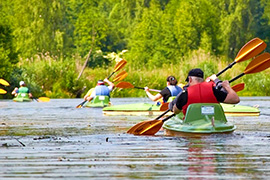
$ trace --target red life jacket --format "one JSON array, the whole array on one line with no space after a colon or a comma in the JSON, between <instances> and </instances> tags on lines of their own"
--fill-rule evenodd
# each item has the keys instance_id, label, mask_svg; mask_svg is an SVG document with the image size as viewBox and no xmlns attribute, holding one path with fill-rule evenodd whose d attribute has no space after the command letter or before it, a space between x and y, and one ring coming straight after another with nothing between
<instances>
[{"instance_id":1,"label":"red life jacket","mask_svg":"<svg viewBox=\"0 0 270 180\"><path fill-rule=\"evenodd\" d=\"M197 103L219 103L216 98L213 92L213 89L214 83L208 82L202 82L202 83L191 86L187 88L188 96L187 104L182 107L183 113L185 116L188 107L190 104Z\"/></svg>"}]
</instances>

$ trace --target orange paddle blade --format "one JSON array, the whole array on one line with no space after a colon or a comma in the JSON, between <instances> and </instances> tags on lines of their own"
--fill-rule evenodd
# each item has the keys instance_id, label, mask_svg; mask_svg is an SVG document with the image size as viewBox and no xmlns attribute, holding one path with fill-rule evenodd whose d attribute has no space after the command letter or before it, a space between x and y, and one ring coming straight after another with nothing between
<instances>
[{"instance_id":1,"label":"orange paddle blade","mask_svg":"<svg viewBox=\"0 0 270 180\"><path fill-rule=\"evenodd\" d=\"M0 94L6 94L8 92L4 90L5 89L0 89Z\"/></svg>"},{"instance_id":2,"label":"orange paddle blade","mask_svg":"<svg viewBox=\"0 0 270 180\"><path fill-rule=\"evenodd\" d=\"M6 80L2 79L0 79L0 84L4 85L5 86L9 86L10 85Z\"/></svg>"},{"instance_id":3,"label":"orange paddle blade","mask_svg":"<svg viewBox=\"0 0 270 180\"><path fill-rule=\"evenodd\" d=\"M131 83L127 82L121 82L117 84L116 87L121 88L134 88L134 87Z\"/></svg>"},{"instance_id":4,"label":"orange paddle blade","mask_svg":"<svg viewBox=\"0 0 270 180\"><path fill-rule=\"evenodd\" d=\"M137 128L134 132L133 134L138 135L153 135L157 132L159 131L163 124L163 121L161 120L148 120L150 121L145 121L145 123L144 123L138 127Z\"/></svg>"},{"instance_id":5,"label":"orange paddle blade","mask_svg":"<svg viewBox=\"0 0 270 180\"><path fill-rule=\"evenodd\" d=\"M134 133L137 129L138 127L145 123L145 121L141 121L143 122L140 122L130 128L127 132L127 133L131 134L135 134Z\"/></svg>"},{"instance_id":6,"label":"orange paddle blade","mask_svg":"<svg viewBox=\"0 0 270 180\"><path fill-rule=\"evenodd\" d=\"M119 73L113 80L113 82L120 81L126 78L128 74L126 71L123 71Z\"/></svg>"},{"instance_id":7,"label":"orange paddle blade","mask_svg":"<svg viewBox=\"0 0 270 180\"><path fill-rule=\"evenodd\" d=\"M163 103L160 107L160 111L164 111L168 110L169 106L169 103L167 102L168 103Z\"/></svg>"},{"instance_id":8,"label":"orange paddle blade","mask_svg":"<svg viewBox=\"0 0 270 180\"><path fill-rule=\"evenodd\" d=\"M258 38L254 38L245 44L240 50L237 55L235 59L235 62L239 62L247 60L257 55L265 49L267 45L266 44L265 42Z\"/></svg>"},{"instance_id":9,"label":"orange paddle blade","mask_svg":"<svg viewBox=\"0 0 270 180\"><path fill-rule=\"evenodd\" d=\"M233 86L232 85L232 89L236 92L242 91L245 87L245 84L244 83L241 83L237 84Z\"/></svg>"},{"instance_id":10,"label":"orange paddle blade","mask_svg":"<svg viewBox=\"0 0 270 180\"><path fill-rule=\"evenodd\" d=\"M270 67L270 54L266 52L267 53L264 53L258 56L248 64L248 65L244 71L245 74L250 74L259 72L264 70Z\"/></svg>"},{"instance_id":11,"label":"orange paddle blade","mask_svg":"<svg viewBox=\"0 0 270 180\"><path fill-rule=\"evenodd\" d=\"M116 72L125 66L127 62L127 61L123 59L117 63L114 69L114 72Z\"/></svg>"}]
</instances>

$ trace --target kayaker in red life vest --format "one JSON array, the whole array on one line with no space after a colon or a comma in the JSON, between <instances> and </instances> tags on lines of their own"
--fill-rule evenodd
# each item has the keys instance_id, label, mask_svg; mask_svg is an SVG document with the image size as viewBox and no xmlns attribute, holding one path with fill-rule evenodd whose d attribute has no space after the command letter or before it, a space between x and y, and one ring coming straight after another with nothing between
<instances>
[{"instance_id":1,"label":"kayaker in red life vest","mask_svg":"<svg viewBox=\"0 0 270 180\"><path fill-rule=\"evenodd\" d=\"M11 94L15 96L15 97L19 95L17 94L24 94L28 95L29 98L32 98L32 95L29 90L26 86L26 85L24 81L20 81L19 86L20 84L20 88L15 87Z\"/></svg>"},{"instance_id":2,"label":"kayaker in red life vest","mask_svg":"<svg viewBox=\"0 0 270 180\"><path fill-rule=\"evenodd\" d=\"M170 97L172 96L176 96L183 91L181 87L177 86L177 81L175 77L173 76L168 76L167 79L167 87L162 90L158 94L154 95L150 92L148 87L146 87L144 88L147 95L152 101L156 101L161 99L161 103L167 102Z\"/></svg>"},{"instance_id":3,"label":"kayaker in red life vest","mask_svg":"<svg viewBox=\"0 0 270 180\"><path fill-rule=\"evenodd\" d=\"M208 82L204 81L204 73L201 69L197 68L196 69L192 69L189 73L186 80L187 81L189 86L180 94L169 104L169 109L175 113L176 114L180 113L182 109L184 116L186 113L186 111L189 104L196 103L217 103L221 102L231 104L236 104L240 102L240 98L239 97L236 93L230 86L229 82L227 80L222 82L214 75L210 76L211 82ZM215 87L216 85L219 86L221 85L223 87L220 89Z\"/></svg>"},{"instance_id":4,"label":"kayaker in red life vest","mask_svg":"<svg viewBox=\"0 0 270 180\"><path fill-rule=\"evenodd\" d=\"M91 101L95 96L100 95L106 96L110 96L110 92L112 91L114 87L114 83L113 83L106 78L103 80L98 80L97 85L94 89L90 89L86 95L84 96L84 100ZM110 86L106 86L105 84L106 83Z\"/></svg>"}]
</instances>

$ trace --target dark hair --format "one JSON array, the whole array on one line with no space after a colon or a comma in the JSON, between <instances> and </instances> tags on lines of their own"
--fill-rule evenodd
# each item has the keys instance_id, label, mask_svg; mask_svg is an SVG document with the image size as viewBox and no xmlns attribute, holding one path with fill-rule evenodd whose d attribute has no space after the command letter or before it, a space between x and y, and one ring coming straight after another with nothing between
<instances>
[{"instance_id":1,"label":"dark hair","mask_svg":"<svg viewBox=\"0 0 270 180\"><path fill-rule=\"evenodd\" d=\"M168 76L167 78L167 82L171 83L169 84L172 85L177 85L177 81L175 77L173 76Z\"/></svg>"}]
</instances>

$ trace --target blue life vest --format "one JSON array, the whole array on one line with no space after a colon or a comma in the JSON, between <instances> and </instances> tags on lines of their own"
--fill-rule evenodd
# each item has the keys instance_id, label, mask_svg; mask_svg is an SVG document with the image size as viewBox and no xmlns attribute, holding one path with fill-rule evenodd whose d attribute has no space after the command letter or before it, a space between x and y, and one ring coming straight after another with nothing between
<instances>
[{"instance_id":1,"label":"blue life vest","mask_svg":"<svg viewBox=\"0 0 270 180\"><path fill-rule=\"evenodd\" d=\"M98 85L100 86L96 86L95 89L96 96L101 95L106 96L110 96L110 91L108 87L104 85Z\"/></svg>"},{"instance_id":2,"label":"blue life vest","mask_svg":"<svg viewBox=\"0 0 270 180\"><path fill-rule=\"evenodd\" d=\"M171 96L176 96L183 91L182 88L181 88L178 86L177 86L170 85L166 87L170 90L171 94Z\"/></svg>"}]
</instances>

